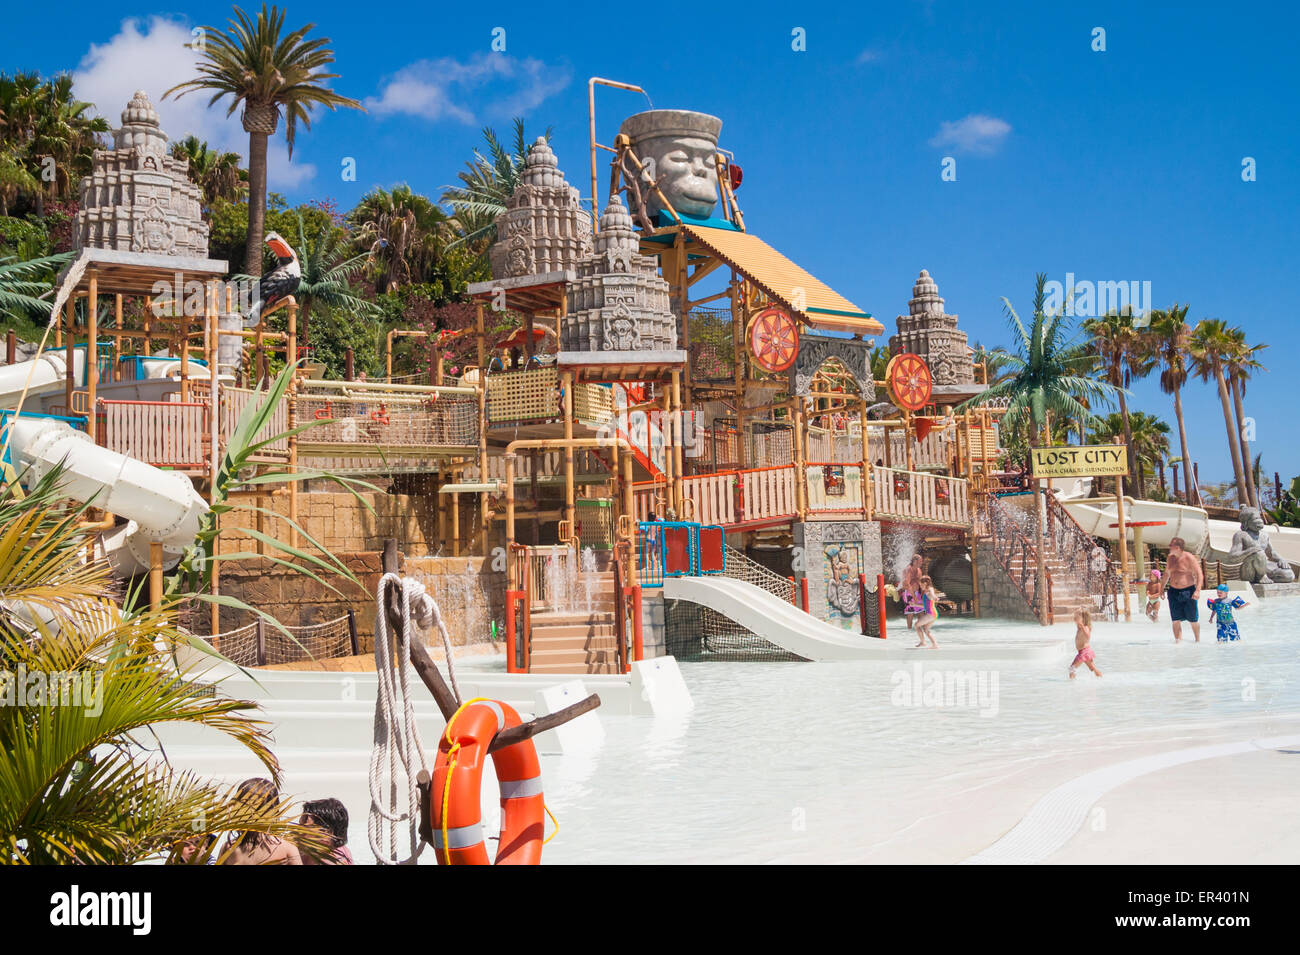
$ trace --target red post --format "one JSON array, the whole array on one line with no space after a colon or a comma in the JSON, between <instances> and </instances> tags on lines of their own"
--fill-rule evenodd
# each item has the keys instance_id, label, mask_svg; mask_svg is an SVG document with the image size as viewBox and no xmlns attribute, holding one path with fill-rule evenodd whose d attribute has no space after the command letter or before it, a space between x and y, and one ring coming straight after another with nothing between
<instances>
[{"instance_id":1,"label":"red post","mask_svg":"<svg viewBox=\"0 0 1300 955\"><path fill-rule=\"evenodd\" d=\"M880 631L879 636L882 640L886 638L886 602L885 581L883 573L877 575L877 596L879 627Z\"/></svg>"},{"instance_id":2,"label":"red post","mask_svg":"<svg viewBox=\"0 0 1300 955\"><path fill-rule=\"evenodd\" d=\"M634 660L641 661L644 657L642 621L642 596L640 584L632 586L633 600L633 632L634 636L633 649Z\"/></svg>"},{"instance_id":3,"label":"red post","mask_svg":"<svg viewBox=\"0 0 1300 955\"><path fill-rule=\"evenodd\" d=\"M798 589L795 583L795 578L792 576L788 576L787 579L792 585L791 598L792 605L798 607Z\"/></svg>"},{"instance_id":4,"label":"red post","mask_svg":"<svg viewBox=\"0 0 1300 955\"><path fill-rule=\"evenodd\" d=\"M9 329L6 336L6 363L11 365L16 363L17 351L16 333L14 329Z\"/></svg>"},{"instance_id":5,"label":"red post","mask_svg":"<svg viewBox=\"0 0 1300 955\"><path fill-rule=\"evenodd\" d=\"M802 608L805 613L809 613L809 600L808 581L805 576L800 579L800 587Z\"/></svg>"}]
</instances>

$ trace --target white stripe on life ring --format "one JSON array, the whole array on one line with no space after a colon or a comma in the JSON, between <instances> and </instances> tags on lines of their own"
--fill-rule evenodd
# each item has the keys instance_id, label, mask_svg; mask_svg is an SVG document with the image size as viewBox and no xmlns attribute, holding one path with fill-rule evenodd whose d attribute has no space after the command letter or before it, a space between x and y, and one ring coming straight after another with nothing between
<instances>
[{"instance_id":1,"label":"white stripe on life ring","mask_svg":"<svg viewBox=\"0 0 1300 955\"><path fill-rule=\"evenodd\" d=\"M543 790L542 780L539 775L528 779L518 780L500 780L501 799L510 799L523 798L542 794Z\"/></svg>"},{"instance_id":2,"label":"white stripe on life ring","mask_svg":"<svg viewBox=\"0 0 1300 955\"><path fill-rule=\"evenodd\" d=\"M500 704L495 701L485 700L481 700L474 704L489 707L495 714L497 718L497 723L496 732L499 733L505 727L506 719L504 712Z\"/></svg>"},{"instance_id":3,"label":"white stripe on life ring","mask_svg":"<svg viewBox=\"0 0 1300 955\"><path fill-rule=\"evenodd\" d=\"M480 822L471 825L458 828L454 827L447 829L447 840L451 849L461 849L470 848L483 842L482 829ZM436 849L441 849L445 848L443 841L443 830L439 827L434 829L433 838L433 844Z\"/></svg>"}]
</instances>

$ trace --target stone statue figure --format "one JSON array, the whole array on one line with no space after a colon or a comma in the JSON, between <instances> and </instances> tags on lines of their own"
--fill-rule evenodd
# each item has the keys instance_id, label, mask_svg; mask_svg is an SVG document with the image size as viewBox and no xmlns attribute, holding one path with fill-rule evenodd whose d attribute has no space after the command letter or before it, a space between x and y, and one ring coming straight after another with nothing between
<instances>
[{"instance_id":1,"label":"stone statue figure","mask_svg":"<svg viewBox=\"0 0 1300 955\"><path fill-rule=\"evenodd\" d=\"M642 185L647 211L653 218L663 207L658 195L649 187L651 181L657 182L664 196L677 212L697 218L706 218L711 215L717 200L718 181L715 159L722 120L710 115L686 110L654 109L635 114L622 122L620 133L628 135L634 152L647 169L647 180Z\"/></svg>"},{"instance_id":2,"label":"stone statue figure","mask_svg":"<svg viewBox=\"0 0 1300 955\"><path fill-rule=\"evenodd\" d=\"M1243 580L1252 583L1266 582L1287 583L1295 581L1295 575L1289 563L1278 555L1271 546L1270 538L1258 509L1246 506L1239 508L1240 529L1234 534L1229 555L1234 559L1244 559L1241 574Z\"/></svg>"}]
</instances>

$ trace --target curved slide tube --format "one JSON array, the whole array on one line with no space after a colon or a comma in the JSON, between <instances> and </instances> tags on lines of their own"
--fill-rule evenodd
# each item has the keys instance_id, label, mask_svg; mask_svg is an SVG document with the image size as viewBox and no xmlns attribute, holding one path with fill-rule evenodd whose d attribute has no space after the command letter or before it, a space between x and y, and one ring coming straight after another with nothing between
<instances>
[{"instance_id":1,"label":"curved slide tube","mask_svg":"<svg viewBox=\"0 0 1300 955\"><path fill-rule=\"evenodd\" d=\"M1049 659L1061 654L1064 644L1059 641L1030 644L949 644L927 651L913 650L908 640L881 640L838 628L819 620L757 586L727 577L706 576L665 578L662 595L667 599L687 600L710 608L781 648L811 661L832 661L862 659Z\"/></svg>"},{"instance_id":2,"label":"curved slide tube","mask_svg":"<svg viewBox=\"0 0 1300 955\"><path fill-rule=\"evenodd\" d=\"M1150 501L1137 501L1126 497L1125 506L1125 519L1127 523L1157 521L1165 522L1163 526L1144 527L1141 532L1144 544L1165 549L1173 537L1182 537L1191 553L1198 554L1209 544L1210 522L1205 511L1200 508L1183 505ZM1117 522L1115 503L1098 500L1092 503L1085 500L1061 500L1063 504L1085 532L1091 536L1112 540L1118 540L1118 529L1109 525Z\"/></svg>"},{"instance_id":3,"label":"curved slide tube","mask_svg":"<svg viewBox=\"0 0 1300 955\"><path fill-rule=\"evenodd\" d=\"M0 367L0 408L14 409L26 385L29 397L55 392L62 392L66 386L67 363L65 353L47 350L34 359ZM84 381L86 353L84 347L73 351L74 377L76 381Z\"/></svg>"},{"instance_id":4,"label":"curved slide tube","mask_svg":"<svg viewBox=\"0 0 1300 955\"><path fill-rule=\"evenodd\" d=\"M149 570L149 544L162 543L166 568L176 565L186 547L193 543L208 507L185 475L165 471L94 444L87 435L58 420L35 417L15 417L8 426L10 458L20 472L29 467L30 480L38 480L58 464L64 465L63 487L68 496L129 519L128 523L103 534L104 548L115 573L123 577Z\"/></svg>"},{"instance_id":5,"label":"curved slide tube","mask_svg":"<svg viewBox=\"0 0 1300 955\"><path fill-rule=\"evenodd\" d=\"M1135 501L1126 497L1125 521L1166 521L1164 526L1143 528L1144 544L1166 549L1173 536L1182 536L1192 554L1202 554L1209 551L1226 559L1234 535L1239 529L1238 522L1210 519L1203 509L1191 506L1150 501ZM1087 534L1111 540L1117 540L1118 530L1109 526L1117 521L1114 502L1062 498L1062 503ZM1282 558L1300 566L1300 529L1268 525L1268 531L1273 548Z\"/></svg>"}]
</instances>

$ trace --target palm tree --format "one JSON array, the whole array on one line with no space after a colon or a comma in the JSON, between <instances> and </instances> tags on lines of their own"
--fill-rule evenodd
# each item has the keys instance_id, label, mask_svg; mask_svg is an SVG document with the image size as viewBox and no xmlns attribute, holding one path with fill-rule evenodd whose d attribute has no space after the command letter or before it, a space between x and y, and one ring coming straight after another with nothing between
<instances>
[{"instance_id":1,"label":"palm tree","mask_svg":"<svg viewBox=\"0 0 1300 955\"><path fill-rule=\"evenodd\" d=\"M1153 469L1160 468L1170 449L1169 439L1170 425L1158 418L1140 411L1132 411L1127 422L1128 435L1125 439L1137 468L1138 482L1134 485L1139 496L1146 496L1146 467ZM1126 423L1121 414L1112 413L1096 421L1094 425L1094 438L1107 442L1113 442L1115 438L1124 436Z\"/></svg>"},{"instance_id":2,"label":"palm tree","mask_svg":"<svg viewBox=\"0 0 1300 955\"><path fill-rule=\"evenodd\" d=\"M1082 401L1092 404L1105 403L1124 393L1123 389L1111 383L1090 378L1087 373L1094 361L1089 345L1069 339L1070 325L1060 311L1050 315L1045 312L1045 273L1036 276L1032 326L1027 330L1008 299L1003 298L1004 311L1015 340L1016 352L999 350L998 354L1005 377L954 410L960 412L1003 398L1010 399L1004 421L1008 427L1016 427L1025 422L1029 423L1034 436L1046 441L1049 412L1061 419L1089 421L1094 417Z\"/></svg>"},{"instance_id":3,"label":"palm tree","mask_svg":"<svg viewBox=\"0 0 1300 955\"><path fill-rule=\"evenodd\" d=\"M1234 424L1225 372L1225 359L1234 353L1236 347L1231 330L1222 319L1204 319L1197 324L1190 334L1188 343L1192 371L1204 382L1214 379L1218 387L1227 434L1239 504L1249 502L1245 479L1245 469L1240 442L1234 432Z\"/></svg>"},{"instance_id":4,"label":"palm tree","mask_svg":"<svg viewBox=\"0 0 1300 955\"><path fill-rule=\"evenodd\" d=\"M319 105L334 110L339 107L364 109L358 101L342 96L321 84L338 76L322 69L335 61L327 38L305 39L315 24L284 33L285 12L264 3L255 21L237 6L228 31L205 26L206 40L200 47L199 77L174 86L165 95L178 91L178 98L193 90L213 91L209 105L229 96L228 117L242 104L241 122L249 137L249 192L250 202L245 272L252 277L262 275L262 249L266 207L268 138L276 131L282 111L286 115L285 136L291 158L298 124L310 131L312 110Z\"/></svg>"},{"instance_id":5,"label":"palm tree","mask_svg":"<svg viewBox=\"0 0 1300 955\"><path fill-rule=\"evenodd\" d=\"M1246 343L1244 330L1234 327L1230 332L1234 348L1225 356L1224 365L1233 401L1243 463L1248 465L1252 459L1245 419L1243 400L1247 381L1255 371L1267 371L1253 356L1269 346L1263 344L1251 346ZM1258 487L1259 483L1252 468L1246 466L1245 475L1250 504L1258 508L1260 504Z\"/></svg>"},{"instance_id":6,"label":"palm tree","mask_svg":"<svg viewBox=\"0 0 1300 955\"><path fill-rule=\"evenodd\" d=\"M1184 487L1188 503L1199 504L1199 495L1192 485L1186 425L1181 400L1181 389L1188 379L1188 349L1191 330L1185 319L1190 306L1175 303L1167 310L1157 310L1152 313L1148 337L1152 353L1162 367L1159 380L1162 391L1173 396L1175 413L1179 436L1181 461L1184 465Z\"/></svg>"},{"instance_id":7,"label":"palm tree","mask_svg":"<svg viewBox=\"0 0 1300 955\"><path fill-rule=\"evenodd\" d=\"M1118 389L1119 414L1124 425L1122 434L1126 445L1133 446L1126 395L1126 390L1134 378L1143 378L1150 372L1153 362L1145 334L1134 325L1131 309L1121 312L1112 311L1101 317L1084 321L1084 329L1090 336L1103 378ZM1129 480L1131 485L1140 489L1141 485L1137 480L1137 461L1129 460Z\"/></svg>"},{"instance_id":8,"label":"palm tree","mask_svg":"<svg viewBox=\"0 0 1300 955\"><path fill-rule=\"evenodd\" d=\"M11 203L23 195L35 196L39 194L41 189L40 183L26 167L22 160L21 151L7 143L0 147L0 216L8 216Z\"/></svg>"},{"instance_id":9,"label":"palm tree","mask_svg":"<svg viewBox=\"0 0 1300 955\"><path fill-rule=\"evenodd\" d=\"M169 150L172 156L187 159L191 180L203 191L204 205L209 207L218 199L233 201L240 199L246 195L248 188L248 170L241 168L239 154L232 152L224 152L210 148L207 142L193 135L189 135L172 143Z\"/></svg>"},{"instance_id":10,"label":"palm tree","mask_svg":"<svg viewBox=\"0 0 1300 955\"><path fill-rule=\"evenodd\" d=\"M0 314L10 318L22 318L48 317L51 304L40 297L51 290L53 279L57 272L72 259L73 253L68 252L21 261L17 261L12 257L0 259Z\"/></svg>"},{"instance_id":11,"label":"palm tree","mask_svg":"<svg viewBox=\"0 0 1300 955\"><path fill-rule=\"evenodd\" d=\"M455 223L434 202L403 184L388 190L377 188L366 195L347 218L355 230L358 246L366 248L375 276L375 291L380 294L391 292L403 284L420 283L431 277L454 235Z\"/></svg>"},{"instance_id":12,"label":"palm tree","mask_svg":"<svg viewBox=\"0 0 1300 955\"><path fill-rule=\"evenodd\" d=\"M54 469L20 497L13 482L0 486L0 574L6 598L0 602L0 668L45 676L37 693L30 679L17 682L18 694L0 709L0 741L6 756L0 763L0 864L127 864L149 860L203 862L218 852L217 834L223 831L257 832L290 838L313 854L324 854L320 838L291 820L286 802L259 808L242 803L228 787L176 769L136 742L161 725L201 726L225 735L254 757L276 781L281 772L255 704L226 696L174 665L172 653L187 643L168 610L126 615L111 598L113 586L104 560L85 561L84 510L62 511L61 471Z\"/></svg>"},{"instance_id":13,"label":"palm tree","mask_svg":"<svg viewBox=\"0 0 1300 955\"><path fill-rule=\"evenodd\" d=\"M298 242L297 247L302 274L300 283L294 295L299 307L299 320L301 324L301 341L305 348L309 343L309 320L314 305L378 317L382 312L374 303L359 296L350 283L364 268L368 260L366 253L346 257L347 232L325 221L316 235L308 240L302 214L297 212Z\"/></svg>"},{"instance_id":14,"label":"palm tree","mask_svg":"<svg viewBox=\"0 0 1300 955\"><path fill-rule=\"evenodd\" d=\"M99 136L110 130L106 119L89 115L94 105L75 99L71 75L64 74L43 82L38 73L0 74L0 138L11 161L21 162L32 178L47 185L35 192L38 214L43 213L43 199L70 196L80 178L90 172L94 150L99 147Z\"/></svg>"},{"instance_id":15,"label":"palm tree","mask_svg":"<svg viewBox=\"0 0 1300 955\"><path fill-rule=\"evenodd\" d=\"M474 157L458 175L461 185L445 187L441 199L451 206L463 231L455 244L475 244L481 241L485 249L496 239L496 220L505 210L507 202L519 182L519 175L531 144L525 134L524 120L517 116L513 121L514 142L511 150L502 145L494 129L486 126L482 132L487 148L487 156L475 148ZM552 131L549 126L541 138L549 141Z\"/></svg>"}]
</instances>

